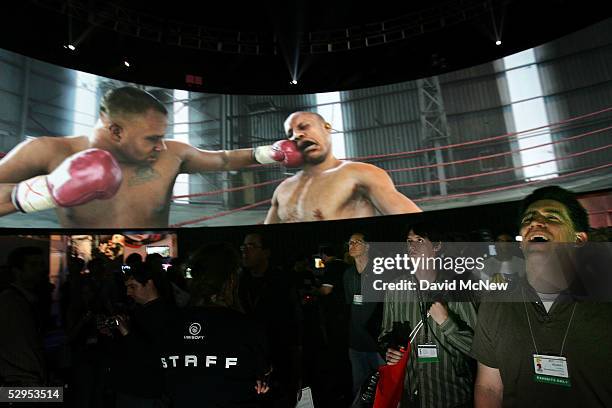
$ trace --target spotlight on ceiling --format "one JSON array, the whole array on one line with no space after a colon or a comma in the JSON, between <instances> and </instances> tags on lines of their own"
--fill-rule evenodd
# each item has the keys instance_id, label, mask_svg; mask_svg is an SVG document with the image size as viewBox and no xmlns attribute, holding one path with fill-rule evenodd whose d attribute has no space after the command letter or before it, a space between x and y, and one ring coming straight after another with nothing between
<instances>
[{"instance_id":1,"label":"spotlight on ceiling","mask_svg":"<svg viewBox=\"0 0 612 408\"><path fill-rule=\"evenodd\" d=\"M296 79L292 79L294 80L290 81L290 84L294 85L298 85L296 84L298 83Z\"/></svg>"},{"instance_id":2,"label":"spotlight on ceiling","mask_svg":"<svg viewBox=\"0 0 612 408\"><path fill-rule=\"evenodd\" d=\"M76 47L72 44L66 44L63 46L65 49L69 49L71 51L75 51Z\"/></svg>"},{"instance_id":3,"label":"spotlight on ceiling","mask_svg":"<svg viewBox=\"0 0 612 408\"><path fill-rule=\"evenodd\" d=\"M498 40L494 43L498 46L502 44L501 40Z\"/></svg>"},{"instance_id":4,"label":"spotlight on ceiling","mask_svg":"<svg viewBox=\"0 0 612 408\"><path fill-rule=\"evenodd\" d=\"M130 63L126 60L122 63L127 67L130 67Z\"/></svg>"}]
</instances>

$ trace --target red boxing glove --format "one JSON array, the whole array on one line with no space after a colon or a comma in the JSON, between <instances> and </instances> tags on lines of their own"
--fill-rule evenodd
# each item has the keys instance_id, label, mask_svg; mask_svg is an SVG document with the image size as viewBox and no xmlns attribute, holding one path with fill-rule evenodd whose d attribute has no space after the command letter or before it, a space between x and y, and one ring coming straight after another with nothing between
<instances>
[{"instance_id":1,"label":"red boxing glove","mask_svg":"<svg viewBox=\"0 0 612 408\"><path fill-rule=\"evenodd\" d=\"M265 164L269 164L277 162L281 162L285 166L290 168L299 167L303 164L303 157L302 153L298 148L296 142L289 140L280 140L269 146L264 146L256 147L253 151L254 158L258 163Z\"/></svg>"},{"instance_id":2,"label":"red boxing glove","mask_svg":"<svg viewBox=\"0 0 612 408\"><path fill-rule=\"evenodd\" d=\"M70 207L84 204L95 199L109 199L117 193L122 180L122 171L114 157L108 151L97 149L89 149L77 153L69 157L48 175L37 176L22 182L14 187L12 196L15 207L21 211L27 213L38 211L58 206L63 207Z\"/></svg>"}]
</instances>

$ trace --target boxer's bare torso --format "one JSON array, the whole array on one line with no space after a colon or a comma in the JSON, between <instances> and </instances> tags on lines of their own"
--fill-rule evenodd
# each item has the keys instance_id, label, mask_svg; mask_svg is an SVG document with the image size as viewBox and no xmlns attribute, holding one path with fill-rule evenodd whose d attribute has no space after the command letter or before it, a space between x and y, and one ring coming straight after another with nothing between
<instances>
[{"instance_id":1,"label":"boxer's bare torso","mask_svg":"<svg viewBox=\"0 0 612 408\"><path fill-rule=\"evenodd\" d=\"M383 169L367 163L344 161L337 159L332 152L332 127L318 113L299 111L291 114L284 122L284 128L287 139L296 142L296 146L303 156L303 170L280 184L274 192L270 208L265 220L265 224L274 223L312 221L367 217L382 214L401 214L421 211L418 206L396 189L391 178Z\"/></svg>"},{"instance_id":2,"label":"boxer's bare torso","mask_svg":"<svg viewBox=\"0 0 612 408\"><path fill-rule=\"evenodd\" d=\"M174 163L161 161L150 166L130 167L120 165L123 172L123 181L117 193L112 199L104 200L95 200L80 206L65 208L56 207L57 215L61 225L68 228L73 227L116 228L162 228L168 226L170 205L173 185L178 172Z\"/></svg>"},{"instance_id":3,"label":"boxer's bare torso","mask_svg":"<svg viewBox=\"0 0 612 408\"><path fill-rule=\"evenodd\" d=\"M277 223L326 220L367 217L381 214L391 214L420 211L416 205L395 190L391 181L384 171L369 164L353 162L339 161L337 166L324 171L311 174L302 171L281 183L275 192L272 202L272 206L266 218L266 223Z\"/></svg>"},{"instance_id":4,"label":"boxer's bare torso","mask_svg":"<svg viewBox=\"0 0 612 408\"><path fill-rule=\"evenodd\" d=\"M123 180L117 193L109 200L94 200L86 204L74 207L56 209L60 224L65 227L130 228L146 228L167 227L169 222L169 214L172 191L176 176L180 173L182 161L180 145L166 140L167 150L160 153L158 159L153 163L133 164L119 163L123 176ZM72 142L72 152L61 159L55 159L52 167L46 170L48 174L70 155L89 148L87 137L73 139L69 138L65 139Z\"/></svg>"},{"instance_id":5,"label":"boxer's bare torso","mask_svg":"<svg viewBox=\"0 0 612 408\"><path fill-rule=\"evenodd\" d=\"M372 216L376 214L376 209L368 198L350 168L353 163L344 162L340 166L323 172L315 176L308 175L302 172L284 181L278 188L275 198L278 208L277 214L280 222L315 221Z\"/></svg>"}]
</instances>

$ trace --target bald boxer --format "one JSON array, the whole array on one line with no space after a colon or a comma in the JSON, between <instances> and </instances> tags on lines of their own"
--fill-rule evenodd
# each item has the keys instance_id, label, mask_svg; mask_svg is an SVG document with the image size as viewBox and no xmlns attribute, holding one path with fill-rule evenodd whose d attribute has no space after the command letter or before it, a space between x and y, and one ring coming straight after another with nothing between
<instances>
[{"instance_id":1,"label":"bald boxer","mask_svg":"<svg viewBox=\"0 0 612 408\"><path fill-rule=\"evenodd\" d=\"M338 160L332 153L331 133L332 127L318 114L310 112L295 112L286 119L284 127L288 139L297 143L298 150L302 153L304 162L302 170L295 175L283 181L274 192L272 203L264 223L280 223L367 217L379 214L396 214L421 212L420 208L408 198L397 191L391 179L385 171L371 164Z\"/></svg>"},{"instance_id":2,"label":"bald boxer","mask_svg":"<svg viewBox=\"0 0 612 408\"><path fill-rule=\"evenodd\" d=\"M280 141L271 146L227 151L206 151L178 141L164 139L168 121L166 108L154 96L138 88L124 87L109 91L101 102L99 120L90 136L41 137L21 143L0 161L0 216L19 211L28 213L55 207L61 226L69 228L144 228L167 227L173 186L178 173L236 170L252 164L280 162L289 167L300 165L302 159L295 143L288 140Z\"/></svg>"}]
</instances>

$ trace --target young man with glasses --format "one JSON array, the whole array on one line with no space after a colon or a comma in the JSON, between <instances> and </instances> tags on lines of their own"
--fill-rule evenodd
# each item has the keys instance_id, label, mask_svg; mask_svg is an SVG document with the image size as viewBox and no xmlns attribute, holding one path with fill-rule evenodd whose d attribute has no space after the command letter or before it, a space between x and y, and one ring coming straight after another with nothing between
<instances>
[{"instance_id":1,"label":"young man with glasses","mask_svg":"<svg viewBox=\"0 0 612 408\"><path fill-rule=\"evenodd\" d=\"M264 235L257 233L246 234L241 246L242 264L243 268L239 276L238 289L238 298L243 311L262 327L270 343L270 353L273 370L271 378L271 391L266 397L265 407L287 407L295 405L301 390L301 308L296 288L292 283L289 275L271 264L272 250Z\"/></svg>"},{"instance_id":2,"label":"young man with glasses","mask_svg":"<svg viewBox=\"0 0 612 408\"><path fill-rule=\"evenodd\" d=\"M390 290L386 292L385 297L381 339L392 333L396 324L407 324L413 332L408 360L406 367L400 407L439 408L443 407L464 408L471 407L473 400L473 359L469 356L476 320L476 310L471 294L465 291L455 292L446 290L434 291L419 290L421 282L440 283L457 279L453 271L437 270L435 263L428 265L423 262L410 274L397 278L409 280L415 284L416 290ZM441 235L432 223L420 222L409 227L406 236L407 250L410 257L424 259L438 257L442 248ZM386 363L392 365L398 364L406 351L401 348L408 343L408 338L402 338L401 344L387 344Z\"/></svg>"}]
</instances>

